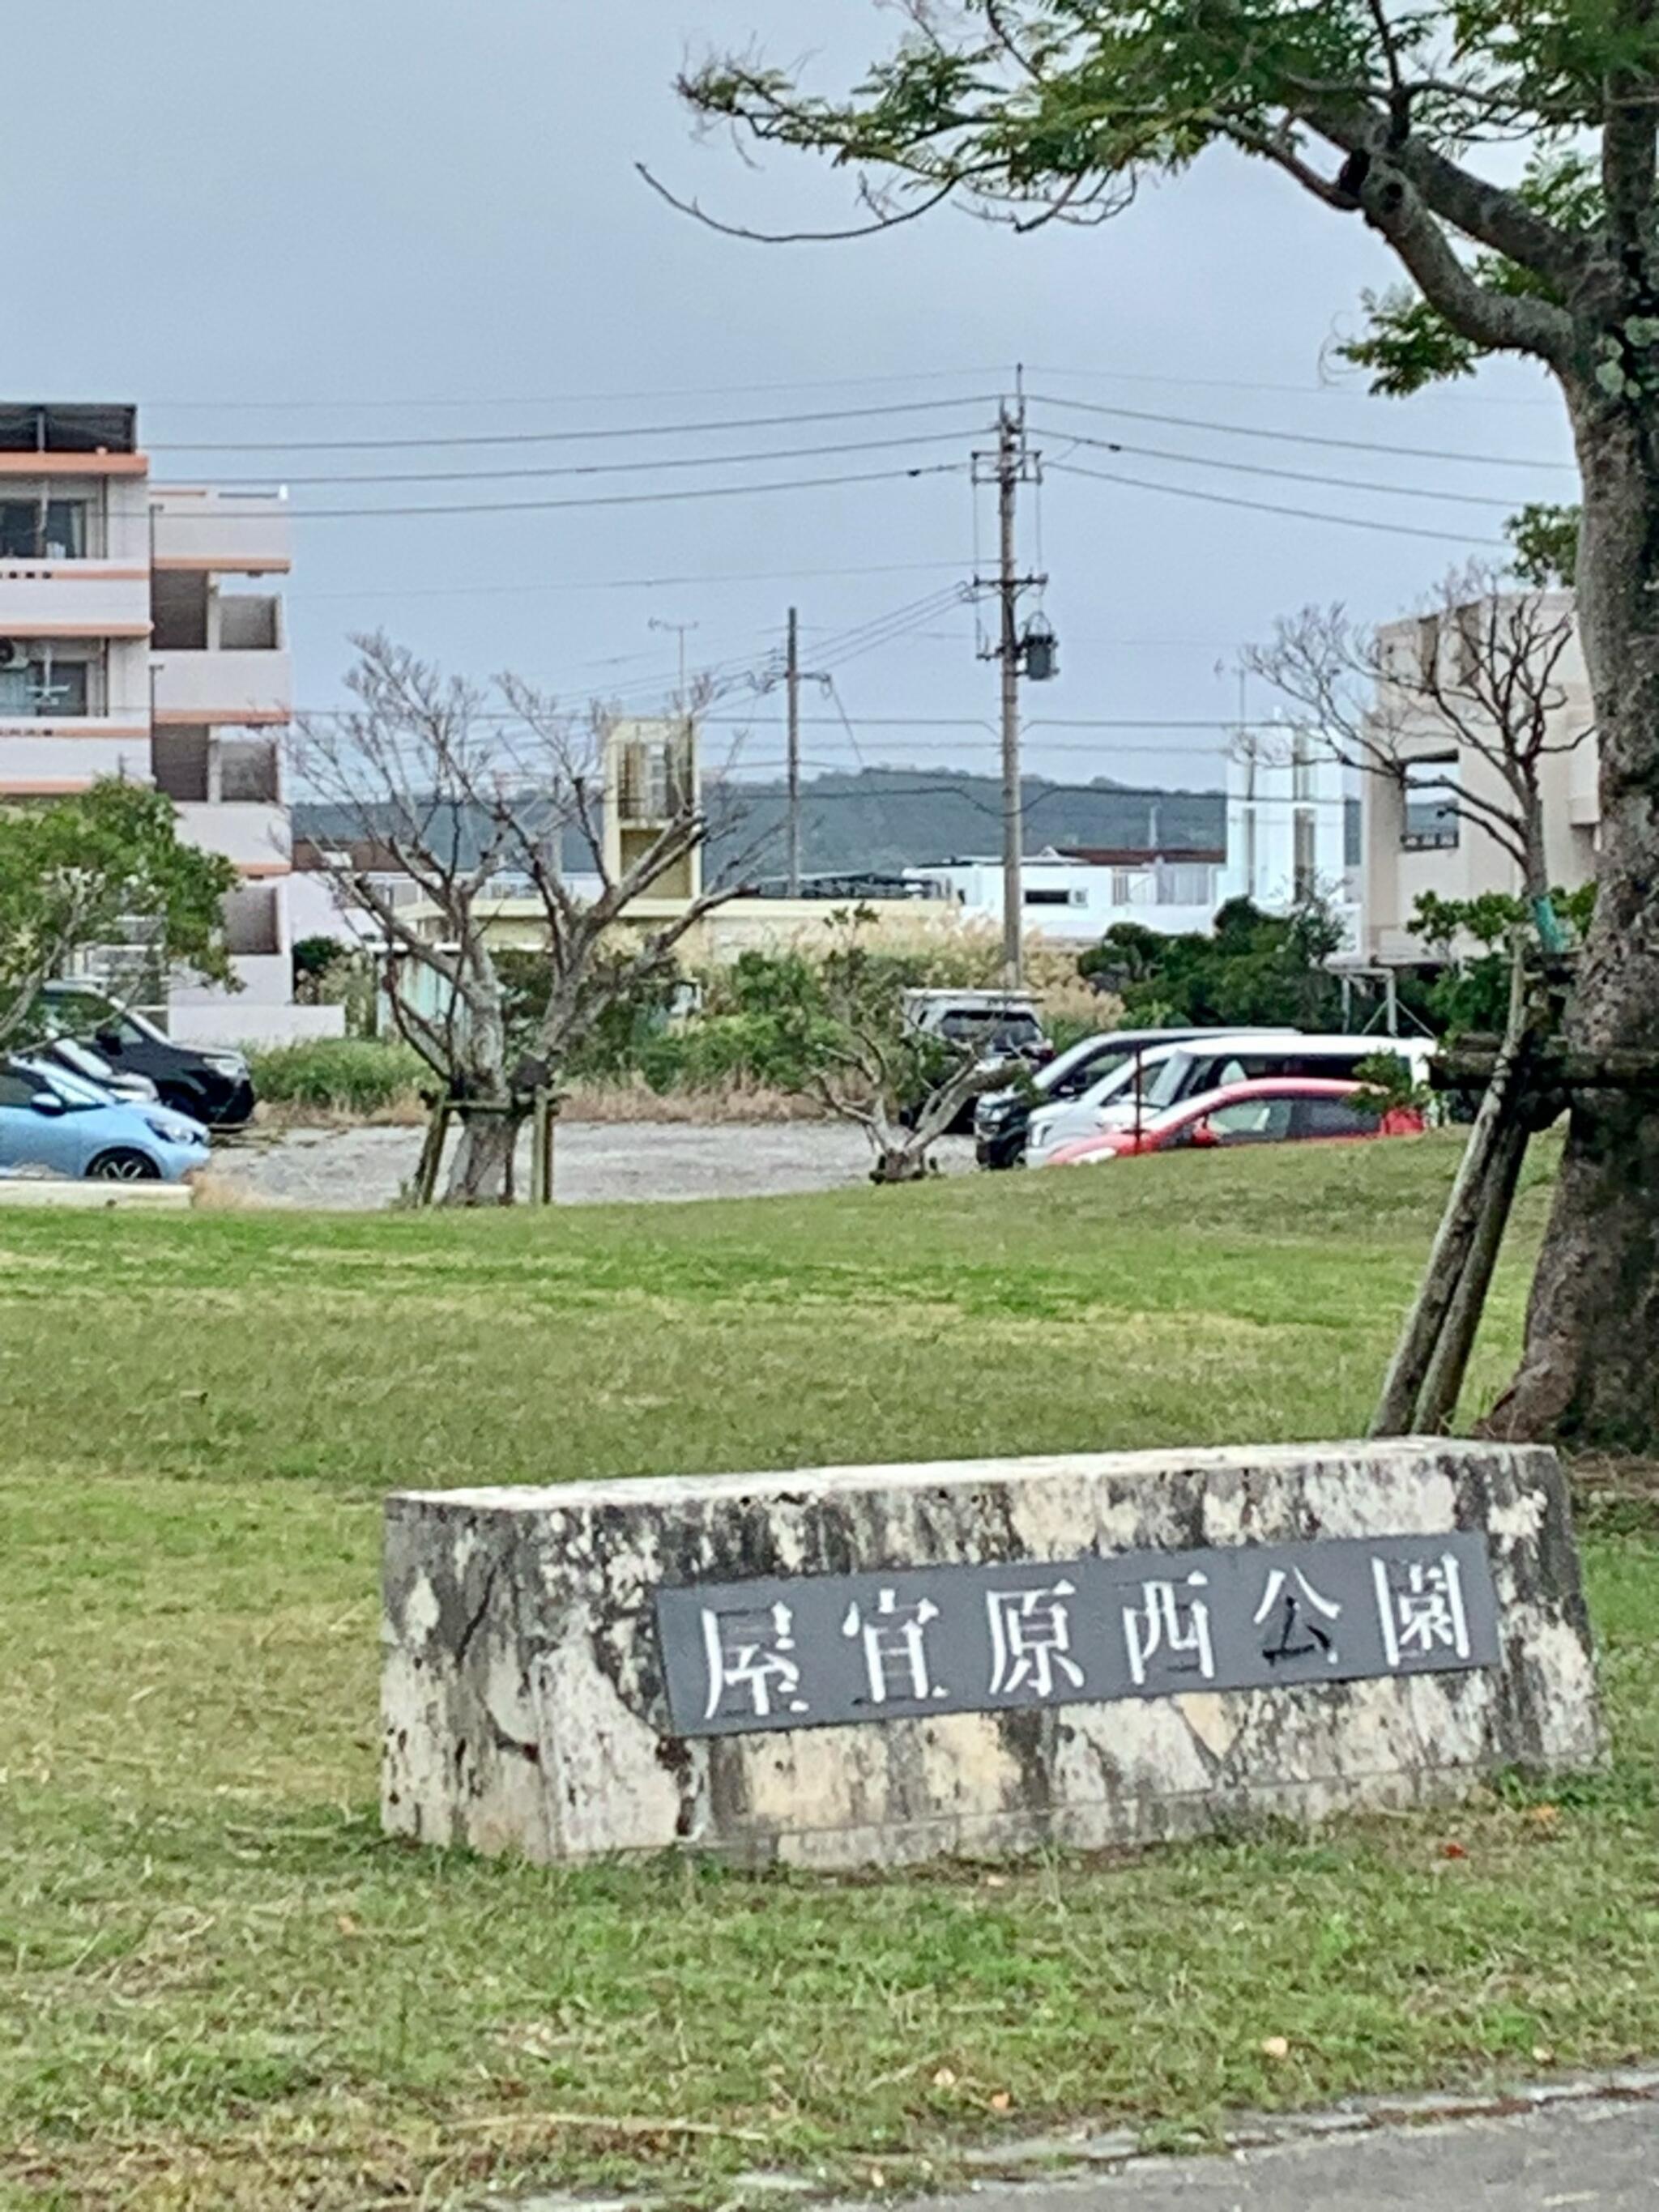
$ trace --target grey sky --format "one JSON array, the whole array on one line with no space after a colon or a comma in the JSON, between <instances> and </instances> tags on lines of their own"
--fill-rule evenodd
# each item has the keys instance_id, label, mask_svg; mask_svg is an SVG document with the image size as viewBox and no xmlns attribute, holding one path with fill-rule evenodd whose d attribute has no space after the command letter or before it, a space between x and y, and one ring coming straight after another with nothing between
<instances>
[{"instance_id":1,"label":"grey sky","mask_svg":"<svg viewBox=\"0 0 1659 2212\"><path fill-rule=\"evenodd\" d=\"M1401 407L1319 384L1322 347L1392 265L1358 225L1301 200L1289 182L1218 156L1103 230L1017 239L951 213L864 244L767 248L720 238L667 209L635 176L638 159L722 216L769 228L846 221L848 180L798 156L746 169L723 139L696 143L670 83L684 52L760 33L784 58L815 51L826 83L844 76L892 33L894 17L866 0L285 0L258 10L212 0L60 0L30 21L27 67L51 97L11 103L1 153L9 281L9 398L133 398L165 474L248 481L386 471L521 467L915 437L914 445L755 467L401 487L295 486L295 508L568 497L963 461L1018 359L1036 391L1123 409L1516 460L1495 466L1288 445L1032 405L1044 452L1057 458L1065 429L1206 458L1205 466L1078 449L1076 462L1197 489L1440 531L1469 544L1498 536L1505 507L1571 489L1562 419L1537 375L1517 367ZM696 621L690 657L758 665L794 598L811 642L920 599L972 568L972 501L957 474L674 504L501 514L300 522L290 609L303 702L334 700L350 629L381 623L432 656L480 674L508 665L573 696L672 672L676 647L647 620ZM1221 729L1054 728L1044 720L1223 722L1238 694L1214 665L1283 609L1340 595L1369 616L1406 606L1459 554L1459 544L1330 526L1052 474L1042 497L1042 550L1064 678L1031 697L1030 763L1063 775L1213 781ZM995 672L974 659L971 616L957 608L890 647L848 659L838 683L868 759L991 767ZM705 437L428 453L185 454L181 442L439 436L680 422L960 397L960 408ZM1220 471L1217 459L1492 497L1487 508ZM813 701L809 757L841 765L854 756L831 706ZM746 760L781 757L776 698L753 709ZM695 579L658 587L574 588L599 580Z\"/></svg>"}]
</instances>

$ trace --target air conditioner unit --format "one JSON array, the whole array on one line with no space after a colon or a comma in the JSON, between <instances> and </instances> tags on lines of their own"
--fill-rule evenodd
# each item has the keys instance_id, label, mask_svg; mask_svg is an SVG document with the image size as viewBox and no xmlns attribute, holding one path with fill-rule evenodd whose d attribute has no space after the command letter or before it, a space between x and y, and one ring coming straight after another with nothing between
<instances>
[{"instance_id":1,"label":"air conditioner unit","mask_svg":"<svg viewBox=\"0 0 1659 2212\"><path fill-rule=\"evenodd\" d=\"M13 639L0 639L0 670L27 666L30 655L26 642Z\"/></svg>"}]
</instances>

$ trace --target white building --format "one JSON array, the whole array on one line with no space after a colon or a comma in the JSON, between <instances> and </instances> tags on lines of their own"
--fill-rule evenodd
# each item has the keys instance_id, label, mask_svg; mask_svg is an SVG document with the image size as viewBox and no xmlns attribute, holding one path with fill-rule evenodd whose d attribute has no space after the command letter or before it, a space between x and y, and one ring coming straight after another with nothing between
<instances>
[{"instance_id":1,"label":"white building","mask_svg":"<svg viewBox=\"0 0 1659 2212\"><path fill-rule=\"evenodd\" d=\"M1460 793L1502 803L1505 790L1490 754L1443 717L1427 710L1415 689L1408 698L1380 696L1376 713L1401 769L1399 776L1370 772L1362 776L1363 945L1364 958L1381 965L1419 964L1428 954L1408 926L1420 893L1459 902L1494 891L1514 896L1522 887L1518 863L1473 814L1458 811ZM1594 876L1600 830L1599 758L1588 671L1575 633L1553 672L1549 750L1539 763L1546 855L1552 886L1576 890ZM1389 665L1464 651L1459 611L1446 619L1411 617L1383 627L1378 636ZM1572 613L1571 593L1543 594L1537 617L1543 628ZM1477 732L1480 726L1462 701L1459 702Z\"/></svg>"},{"instance_id":2,"label":"white building","mask_svg":"<svg viewBox=\"0 0 1659 2212\"><path fill-rule=\"evenodd\" d=\"M279 738L292 714L292 677L280 594L235 587L234 580L282 576L291 566L286 495L155 485L137 443L136 410L127 406L0 406L0 801L74 793L112 775L153 783L175 799L185 837L234 861L240 881L226 902L225 926L240 993L175 983L162 1010L172 1033L185 1040L252 1042L339 1031L341 1010L293 1006L288 896L291 847Z\"/></svg>"},{"instance_id":3,"label":"white building","mask_svg":"<svg viewBox=\"0 0 1659 2212\"><path fill-rule=\"evenodd\" d=\"M1092 945L1116 922L1135 922L1170 935L1209 931L1219 899L1224 854L1217 849L1168 850L1050 848L1022 860L1021 889L1026 929L1064 944ZM1003 911L1003 868L1000 858L969 857L905 869L905 877L955 904L967 918L1000 927Z\"/></svg>"},{"instance_id":4,"label":"white building","mask_svg":"<svg viewBox=\"0 0 1659 2212\"><path fill-rule=\"evenodd\" d=\"M1227 765L1227 859L1222 878L1221 902L1245 898L1267 914L1283 914L1311 898L1321 899L1344 925L1347 946L1357 951L1359 934L1358 771L1346 764L1313 732L1273 726L1241 733L1230 751Z\"/></svg>"}]
</instances>

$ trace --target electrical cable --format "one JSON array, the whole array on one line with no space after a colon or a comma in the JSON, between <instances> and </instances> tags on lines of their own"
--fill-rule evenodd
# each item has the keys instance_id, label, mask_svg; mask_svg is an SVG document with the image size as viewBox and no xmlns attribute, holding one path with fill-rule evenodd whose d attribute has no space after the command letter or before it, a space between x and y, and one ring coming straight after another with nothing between
<instances>
[{"instance_id":1,"label":"electrical cable","mask_svg":"<svg viewBox=\"0 0 1659 2212\"><path fill-rule=\"evenodd\" d=\"M167 453L291 453L312 452L398 451L587 442L633 438L717 434L729 430L797 427L811 423L864 420L896 415L983 407L994 403L992 396L973 395L963 398L894 402L866 406L680 423L622 425L545 431L416 437L294 441L195 441L155 445L151 451Z\"/></svg>"},{"instance_id":2,"label":"electrical cable","mask_svg":"<svg viewBox=\"0 0 1659 2212\"><path fill-rule=\"evenodd\" d=\"M961 474L966 463L940 463L751 484L721 485L649 493L605 495L544 501L495 501L294 509L295 521L388 519L524 514L659 505L697 500L723 498ZM215 516L215 526L242 520L268 527L268 516Z\"/></svg>"},{"instance_id":3,"label":"electrical cable","mask_svg":"<svg viewBox=\"0 0 1659 2212\"><path fill-rule=\"evenodd\" d=\"M1050 465L1067 475L1261 513L1359 529L1376 533L1394 535L1451 544L1468 548L1473 545L1499 550L1510 550L1502 540L1469 538L1466 535L1367 518L1338 515L1322 511L1306 510L1194 488L1163 483L1117 472L1105 471L1059 461Z\"/></svg>"},{"instance_id":4,"label":"electrical cable","mask_svg":"<svg viewBox=\"0 0 1659 2212\"><path fill-rule=\"evenodd\" d=\"M520 467L292 476L284 478L284 489L338 485L368 486L584 477L605 475L763 464L783 460L892 450L928 443L957 443L963 433L947 431L915 431L892 438L865 439L774 449L759 453L658 457L644 459Z\"/></svg>"},{"instance_id":5,"label":"electrical cable","mask_svg":"<svg viewBox=\"0 0 1659 2212\"><path fill-rule=\"evenodd\" d=\"M1032 395L1033 406L1057 405L1091 414L1237 437L1383 454L1392 459L1409 459L1576 472L1576 464L1510 455L1498 456L1472 452L1399 446L1307 433L1262 428L1051 396Z\"/></svg>"},{"instance_id":6,"label":"electrical cable","mask_svg":"<svg viewBox=\"0 0 1659 2212\"><path fill-rule=\"evenodd\" d=\"M1050 434L1066 437L1072 448L1082 446L1109 453L1206 468L1393 497L1424 499L1481 507L1512 510L1525 501L1520 495L1491 495L1330 476L1318 471L1303 471L1155 448L1054 430ZM1063 456L1052 465L1065 466Z\"/></svg>"}]
</instances>

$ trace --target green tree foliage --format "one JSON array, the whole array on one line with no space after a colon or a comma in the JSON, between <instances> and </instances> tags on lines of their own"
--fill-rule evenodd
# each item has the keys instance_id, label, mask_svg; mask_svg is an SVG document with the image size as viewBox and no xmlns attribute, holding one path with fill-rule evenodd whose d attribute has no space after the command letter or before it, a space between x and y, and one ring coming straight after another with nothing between
<instances>
[{"instance_id":1,"label":"green tree foliage","mask_svg":"<svg viewBox=\"0 0 1659 2212\"><path fill-rule=\"evenodd\" d=\"M1576 505L1534 502L1527 505L1504 524L1512 549L1510 566L1520 580L1540 591L1573 586L1577 572L1581 512Z\"/></svg>"},{"instance_id":2,"label":"green tree foliage","mask_svg":"<svg viewBox=\"0 0 1659 2212\"><path fill-rule=\"evenodd\" d=\"M1343 939L1340 927L1323 904L1312 901L1284 917L1267 916L1245 898L1229 902L1218 911L1213 933L1165 936L1135 924L1114 924L1097 947L1080 957L1079 970L1121 995L1126 1020L1135 1025L1249 1027L1282 1024L1313 1030L1339 1027L1342 994L1325 964Z\"/></svg>"},{"instance_id":3,"label":"green tree foliage","mask_svg":"<svg viewBox=\"0 0 1659 2212\"><path fill-rule=\"evenodd\" d=\"M954 195L1028 229L1053 220L1095 221L1126 207L1146 179L1182 170L1218 144L1274 165L1331 210L1361 216L1394 249L1407 283L1366 296L1367 327L1345 349L1389 394L1470 372L1486 352L1518 349L1576 373L1586 296L1578 283L1607 234L1647 219L1654 180L1637 141L1646 86L1659 70L1659 21L1643 0L907 0L908 28L848 95L823 97L755 52L714 58L682 77L681 90L701 115L729 121L757 140L814 149L856 171L874 225L907 219ZM1596 380L1608 393L1642 383L1659 356L1659 325L1638 314L1598 331ZM1532 145L1523 177L1506 186L1484 174L1475 149L1520 139ZM1622 155L1610 167L1596 161L1584 134L1604 128Z\"/></svg>"},{"instance_id":4,"label":"green tree foliage","mask_svg":"<svg viewBox=\"0 0 1659 2212\"><path fill-rule=\"evenodd\" d=\"M1510 988L1511 946L1517 938L1536 942L1536 921L1523 900L1493 891L1469 900L1446 900L1431 892L1419 895L1408 927L1440 965L1428 993L1428 1012L1436 1029L1452 1041L1468 1033L1497 1034L1505 1027ZM1551 901L1559 921L1580 941L1588 931L1596 896L1593 882L1571 892L1555 890Z\"/></svg>"},{"instance_id":5,"label":"green tree foliage","mask_svg":"<svg viewBox=\"0 0 1659 2212\"><path fill-rule=\"evenodd\" d=\"M173 803L155 790L113 778L50 803L0 808L0 1042L34 1020L40 987L62 972L78 951L125 940L135 921L149 925L148 941L160 966L183 966L206 981L234 984L222 942L222 905L239 878L230 861L179 841Z\"/></svg>"}]
</instances>

